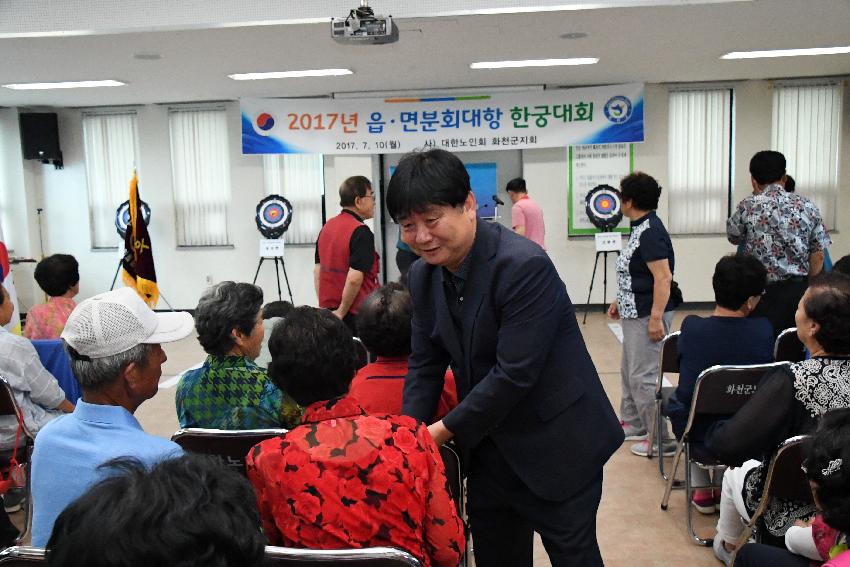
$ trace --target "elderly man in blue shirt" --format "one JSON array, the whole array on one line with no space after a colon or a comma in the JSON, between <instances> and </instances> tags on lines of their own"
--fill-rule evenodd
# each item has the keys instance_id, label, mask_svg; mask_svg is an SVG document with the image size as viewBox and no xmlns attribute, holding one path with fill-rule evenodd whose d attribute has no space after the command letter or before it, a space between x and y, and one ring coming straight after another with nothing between
<instances>
[{"instance_id":1,"label":"elderly man in blue shirt","mask_svg":"<svg viewBox=\"0 0 850 567\"><path fill-rule=\"evenodd\" d=\"M70 315L61 337L65 341L75 374L84 392L73 413L56 419L42 429L35 445L32 468L33 518L32 545L45 547L58 514L105 474L97 467L115 457L135 457L148 466L183 452L175 443L145 433L133 414L142 403L156 394L166 356L160 344L179 340L190 334L193 328L192 317L186 312L154 313L132 289L124 288L95 296L79 304Z\"/></svg>"}]
</instances>

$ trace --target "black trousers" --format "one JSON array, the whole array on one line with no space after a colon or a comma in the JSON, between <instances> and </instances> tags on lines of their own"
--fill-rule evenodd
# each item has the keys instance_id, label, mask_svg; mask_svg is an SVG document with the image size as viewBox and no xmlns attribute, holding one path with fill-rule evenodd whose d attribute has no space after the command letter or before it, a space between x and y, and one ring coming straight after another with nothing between
<instances>
[{"instance_id":1,"label":"black trousers","mask_svg":"<svg viewBox=\"0 0 850 567\"><path fill-rule=\"evenodd\" d=\"M769 283L766 287L764 294L756 307L750 315L752 317L762 316L767 318L773 326L775 338L785 329L796 326L794 316L799 302L808 287L808 278L800 276L773 283Z\"/></svg>"},{"instance_id":2,"label":"black trousers","mask_svg":"<svg viewBox=\"0 0 850 567\"><path fill-rule=\"evenodd\" d=\"M602 472L583 489L567 500L554 502L542 499L533 493L513 471L490 438L486 439L472 451L468 482L468 508L476 567L531 567L533 560L533 533L539 533L553 567L594 567L603 565L596 537L596 515L602 492Z\"/></svg>"},{"instance_id":3,"label":"black trousers","mask_svg":"<svg viewBox=\"0 0 850 567\"><path fill-rule=\"evenodd\" d=\"M786 549L762 544L751 543L742 547L738 552L735 562L735 567L808 567L811 562L806 558L802 556L793 554Z\"/></svg>"}]
</instances>

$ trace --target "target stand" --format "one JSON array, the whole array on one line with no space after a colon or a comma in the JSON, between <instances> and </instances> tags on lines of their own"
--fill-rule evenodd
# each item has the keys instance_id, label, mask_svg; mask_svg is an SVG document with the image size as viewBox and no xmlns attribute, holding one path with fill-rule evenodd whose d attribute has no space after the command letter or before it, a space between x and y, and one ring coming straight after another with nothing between
<instances>
[{"instance_id":1,"label":"target stand","mask_svg":"<svg viewBox=\"0 0 850 567\"><path fill-rule=\"evenodd\" d=\"M603 312L606 311L607 291L608 255L613 254L619 256L622 245L622 239L619 233L604 231L595 235L596 239L596 252L593 270L586 303L582 324L586 324L587 314L590 308L590 302L599 260L601 255L603 258Z\"/></svg>"},{"instance_id":2,"label":"target stand","mask_svg":"<svg viewBox=\"0 0 850 567\"><path fill-rule=\"evenodd\" d=\"M274 194L266 197L257 204L255 220L258 230L265 238L260 241L258 266L252 283L256 284L260 270L265 260L270 259L274 261L279 301L283 299L280 278L280 273L282 269L291 304L295 305L285 266L284 255L284 241L282 237L289 227L292 220L293 208L290 202L285 198L279 195Z\"/></svg>"},{"instance_id":3,"label":"target stand","mask_svg":"<svg viewBox=\"0 0 850 567\"><path fill-rule=\"evenodd\" d=\"M275 267L275 272L277 284L278 298L282 301L282 292L280 276L280 271L282 270L290 299L290 303L294 304L293 297L286 270L283 252L284 248L283 240L277 239L264 239L260 241L260 256L254 278L252 283L256 285L260 270L265 260L273 260Z\"/></svg>"},{"instance_id":4,"label":"target stand","mask_svg":"<svg viewBox=\"0 0 850 567\"><path fill-rule=\"evenodd\" d=\"M614 253L619 256L622 245L622 236L612 230L622 221L621 198L620 191L611 186L602 184L595 187L588 192L585 198L587 216L591 223L602 231L595 234L596 254L582 324L586 324L587 314L590 308L590 301L600 256L603 258L603 311L606 311L607 292L608 255Z\"/></svg>"}]
</instances>

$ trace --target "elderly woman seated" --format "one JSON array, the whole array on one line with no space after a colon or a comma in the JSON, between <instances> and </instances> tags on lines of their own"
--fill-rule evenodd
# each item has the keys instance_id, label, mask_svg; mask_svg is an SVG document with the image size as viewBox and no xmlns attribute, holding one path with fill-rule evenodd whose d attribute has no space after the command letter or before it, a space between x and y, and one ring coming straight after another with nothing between
<instances>
[{"instance_id":1,"label":"elderly woman seated","mask_svg":"<svg viewBox=\"0 0 850 567\"><path fill-rule=\"evenodd\" d=\"M408 371L407 360L411 352L411 327L412 307L410 293L403 285L392 282L369 295L361 305L358 315L358 330L362 341L370 353L377 356L377 360L360 369L352 382L350 393L369 413L398 415L402 413L402 396L405 377ZM433 422L442 419L458 402L454 376L451 370L446 370L443 390Z\"/></svg>"},{"instance_id":2,"label":"elderly woman seated","mask_svg":"<svg viewBox=\"0 0 850 567\"><path fill-rule=\"evenodd\" d=\"M263 291L255 285L226 281L213 286L201 298L195 311L195 321L199 342L209 356L199 368L190 369L182 376L176 392L177 415L181 427L193 427L227 429L239 429L293 427L299 422L301 410L296 403L269 380L266 370L256 365L253 360L259 355L264 333L262 314Z\"/></svg>"},{"instance_id":3,"label":"elderly woman seated","mask_svg":"<svg viewBox=\"0 0 850 567\"><path fill-rule=\"evenodd\" d=\"M70 314L76 306L74 298L79 292L79 265L74 256L66 254L54 254L43 259L35 266L34 277L39 286L49 296L46 303L32 306L27 314L25 326L23 332L24 336L30 339L58 339Z\"/></svg>"},{"instance_id":4,"label":"elderly woman seated","mask_svg":"<svg viewBox=\"0 0 850 567\"><path fill-rule=\"evenodd\" d=\"M729 564L732 550L743 529L740 517L748 520L758 505L764 482L765 465L780 442L795 435L811 433L824 413L830 410L850 407L850 277L834 272L820 275L812 282L799 303L795 316L798 336L811 354L811 359L780 368L766 375L759 383L755 394L734 416L711 427L706 436L706 446L725 462L737 466L725 472L714 549L717 558ZM814 507L791 501L770 501L763 516L767 531L774 537L782 537L795 520L813 515Z\"/></svg>"},{"instance_id":5,"label":"elderly woman seated","mask_svg":"<svg viewBox=\"0 0 850 567\"><path fill-rule=\"evenodd\" d=\"M320 549L359 548L373 546L394 546L414 554L425 566L453 567L458 564L465 545L463 527L448 492L443 463L426 426L407 416L370 416L347 392L355 371L352 336L346 325L329 311L299 306L274 328L270 341L272 360L269 370L272 380L305 407L303 424L284 435L256 445L248 454L247 472L256 492L263 526L271 544Z\"/></svg>"}]
</instances>

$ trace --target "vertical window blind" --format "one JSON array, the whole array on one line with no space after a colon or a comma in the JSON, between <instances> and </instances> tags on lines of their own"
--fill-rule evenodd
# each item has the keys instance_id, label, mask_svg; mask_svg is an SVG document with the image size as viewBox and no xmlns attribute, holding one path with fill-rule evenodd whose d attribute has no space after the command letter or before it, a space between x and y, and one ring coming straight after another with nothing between
<instances>
[{"instance_id":1,"label":"vertical window blind","mask_svg":"<svg viewBox=\"0 0 850 567\"><path fill-rule=\"evenodd\" d=\"M121 113L83 113L83 124L84 151L86 166L89 206L91 241L93 248L107 248L119 246L120 240L115 228L115 213L118 206L128 199L130 181L137 162L137 116L135 112L123 112Z\"/></svg>"},{"instance_id":2,"label":"vertical window blind","mask_svg":"<svg viewBox=\"0 0 850 567\"><path fill-rule=\"evenodd\" d=\"M842 84L836 81L825 81L820 83L777 83L774 88L773 97L772 148L784 154L787 161L787 173L795 178L797 192L813 201L820 210L825 224L829 230L836 227L836 210L838 189L840 128L842 117Z\"/></svg>"},{"instance_id":3,"label":"vertical window blind","mask_svg":"<svg viewBox=\"0 0 850 567\"><path fill-rule=\"evenodd\" d=\"M230 198L230 171L226 116L225 109L188 109L172 108L169 112L170 139L177 242L177 246L218 246L231 244L228 228L228 206Z\"/></svg>"},{"instance_id":4,"label":"vertical window blind","mask_svg":"<svg viewBox=\"0 0 850 567\"><path fill-rule=\"evenodd\" d=\"M669 95L669 123L668 142L669 196L668 200L670 232L680 234L721 233L725 231L725 222L728 215L730 188L730 168L732 156L731 140L733 133L732 110L733 94L731 89L671 91Z\"/></svg>"},{"instance_id":5,"label":"vertical window blind","mask_svg":"<svg viewBox=\"0 0 850 567\"><path fill-rule=\"evenodd\" d=\"M286 242L292 244L310 244L315 243L322 226L322 198L324 191L323 155L319 154L281 154L281 155L263 155L265 193L281 195L290 201L293 207L293 221L284 237Z\"/></svg>"}]
</instances>

